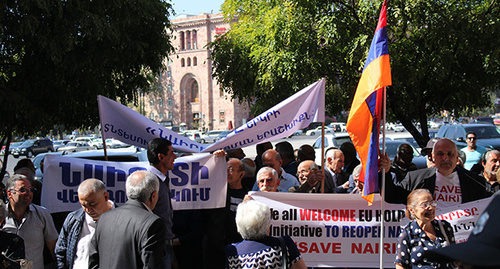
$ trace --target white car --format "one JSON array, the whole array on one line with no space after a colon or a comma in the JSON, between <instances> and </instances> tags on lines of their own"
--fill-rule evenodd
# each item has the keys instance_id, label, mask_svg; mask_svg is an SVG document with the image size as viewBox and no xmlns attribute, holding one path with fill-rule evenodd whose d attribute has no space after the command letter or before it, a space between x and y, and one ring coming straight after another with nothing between
<instances>
[{"instance_id":1,"label":"white car","mask_svg":"<svg viewBox=\"0 0 500 269\"><path fill-rule=\"evenodd\" d=\"M349 134L344 132L345 133L339 133L325 134L325 147L324 145L325 153L328 148L334 147L339 148L344 142L352 142L351 138L350 138ZM319 136L312 145L316 153L316 162L319 163L321 162L321 136Z\"/></svg>"},{"instance_id":2,"label":"white car","mask_svg":"<svg viewBox=\"0 0 500 269\"><path fill-rule=\"evenodd\" d=\"M396 124L394 127L394 132L405 132L406 130L402 124Z\"/></svg>"},{"instance_id":3,"label":"white car","mask_svg":"<svg viewBox=\"0 0 500 269\"><path fill-rule=\"evenodd\" d=\"M346 125L346 123L340 122L333 122L329 124L328 127L332 129L336 132L347 132Z\"/></svg>"},{"instance_id":4,"label":"white car","mask_svg":"<svg viewBox=\"0 0 500 269\"><path fill-rule=\"evenodd\" d=\"M306 135L312 136L317 135L322 133L322 128L323 127L319 126L315 129L311 129L307 131L306 130ZM325 134L330 134L334 132L335 131L331 128L327 126L325 126Z\"/></svg>"},{"instance_id":5,"label":"white car","mask_svg":"<svg viewBox=\"0 0 500 269\"><path fill-rule=\"evenodd\" d=\"M57 151L60 152L76 152L88 150L92 149L92 147L86 142L80 142L72 141L74 142L69 142L64 146L58 148Z\"/></svg>"},{"instance_id":6,"label":"white car","mask_svg":"<svg viewBox=\"0 0 500 269\"><path fill-rule=\"evenodd\" d=\"M103 148L103 144L102 139L98 138L88 137L78 137L73 141L80 142L86 142L94 149L101 149Z\"/></svg>"}]
</instances>

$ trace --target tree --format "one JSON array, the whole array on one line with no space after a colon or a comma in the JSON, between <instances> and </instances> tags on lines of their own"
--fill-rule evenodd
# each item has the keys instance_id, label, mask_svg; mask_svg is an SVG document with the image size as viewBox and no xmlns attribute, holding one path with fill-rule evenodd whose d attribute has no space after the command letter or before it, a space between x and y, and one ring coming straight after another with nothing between
<instances>
[{"instance_id":1,"label":"tree","mask_svg":"<svg viewBox=\"0 0 500 269\"><path fill-rule=\"evenodd\" d=\"M168 17L173 8L165 0L147 0L129 1L123 0L101 1L60 1L42 0L28 1L7 1L0 14L0 93L0 114L2 118L0 133L3 142L9 143L13 133L24 135L32 135L41 132L45 133L56 124L63 124L68 127L95 126L98 122L97 95L103 95L113 99L118 99L124 103L136 101L138 89L147 89L150 84L146 74L158 75L164 68L163 62L173 50L168 31L171 27Z\"/></svg>"},{"instance_id":2,"label":"tree","mask_svg":"<svg viewBox=\"0 0 500 269\"><path fill-rule=\"evenodd\" d=\"M382 1L336 1L320 0L312 1L296 0L274 1L246 0L226 0L222 7L227 18L238 20L229 31L211 44L215 76L226 90L231 92L241 100L256 97L254 112L261 112L292 94L289 90L296 91L322 77L327 77L327 111L332 115L349 109L366 58L377 21ZM412 133L421 146L428 140L427 117L445 109L459 113L475 108L488 107L490 100L489 93L499 87L499 56L500 47L495 44L500 31L500 8L495 0L474 1L466 0L451 1L396 0L389 1L388 22L389 47L393 79L393 86L388 88L388 115L396 118ZM422 127L423 134L419 133L412 122L419 122Z\"/></svg>"}]
</instances>

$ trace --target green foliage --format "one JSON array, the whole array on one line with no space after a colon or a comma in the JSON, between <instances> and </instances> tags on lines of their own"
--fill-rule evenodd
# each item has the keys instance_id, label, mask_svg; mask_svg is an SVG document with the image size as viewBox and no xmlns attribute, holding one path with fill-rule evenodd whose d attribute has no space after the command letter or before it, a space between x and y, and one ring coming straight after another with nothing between
<instances>
[{"instance_id":1,"label":"green foliage","mask_svg":"<svg viewBox=\"0 0 500 269\"><path fill-rule=\"evenodd\" d=\"M161 0L61 1L54 0L20 1L8 0L0 13L0 84L1 98L0 115L2 115L1 134L17 133L23 135L33 135L40 131L46 132L56 124L65 124L68 128L95 126L98 122L97 95L103 95L126 103L137 100L137 89L148 89L151 83L146 74L158 75L164 68L163 61L173 49L168 31L171 27L168 17L172 9L168 2Z\"/></svg>"},{"instance_id":2,"label":"green foliage","mask_svg":"<svg viewBox=\"0 0 500 269\"><path fill-rule=\"evenodd\" d=\"M327 77L327 90L326 95L327 113L332 115L348 111L367 56L380 11L382 1L364 0L358 1L304 0L226 0L222 9L228 19L238 19L229 32L210 44L214 66L213 73L225 89L230 91L240 99L249 100L255 96L254 114L261 112L322 77ZM393 86L388 88L388 115L400 120L422 145L428 137L426 128L427 116L436 114L445 109L458 113L489 106L490 102L489 92L499 88L499 57L500 47L497 40L500 35L500 13L498 3L494 0L461 0L455 1L391 0L388 4L388 30ZM424 137L419 134L412 122L420 122L424 129Z\"/></svg>"}]
</instances>

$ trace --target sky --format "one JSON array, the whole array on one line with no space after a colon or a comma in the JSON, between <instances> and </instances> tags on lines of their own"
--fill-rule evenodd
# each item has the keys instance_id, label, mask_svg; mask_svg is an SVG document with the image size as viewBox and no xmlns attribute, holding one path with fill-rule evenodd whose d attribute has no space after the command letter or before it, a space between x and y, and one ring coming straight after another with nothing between
<instances>
[{"instance_id":1,"label":"sky","mask_svg":"<svg viewBox=\"0 0 500 269\"><path fill-rule=\"evenodd\" d=\"M191 15L197 15L201 13L209 13L213 12L215 14L220 12L220 7L225 0L171 0L172 5L176 15L188 14Z\"/></svg>"}]
</instances>

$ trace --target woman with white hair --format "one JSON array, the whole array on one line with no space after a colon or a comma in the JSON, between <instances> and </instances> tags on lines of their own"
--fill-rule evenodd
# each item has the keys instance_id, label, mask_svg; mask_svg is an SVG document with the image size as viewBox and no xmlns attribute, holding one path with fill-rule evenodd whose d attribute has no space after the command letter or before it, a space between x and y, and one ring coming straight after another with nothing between
<instances>
[{"instance_id":1,"label":"woman with white hair","mask_svg":"<svg viewBox=\"0 0 500 269\"><path fill-rule=\"evenodd\" d=\"M262 203L252 200L248 200L238 205L236 216L236 222L238 231L244 240L241 242L226 246L227 268L280 268L303 269L307 268L294 242L289 236L278 237L272 237L268 235L271 220L269 207Z\"/></svg>"}]
</instances>

